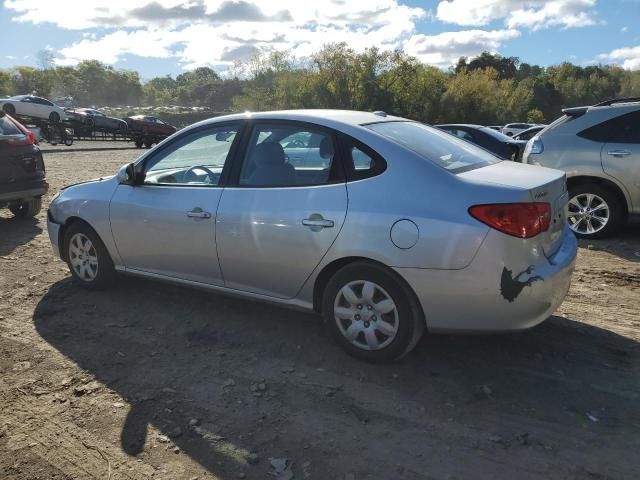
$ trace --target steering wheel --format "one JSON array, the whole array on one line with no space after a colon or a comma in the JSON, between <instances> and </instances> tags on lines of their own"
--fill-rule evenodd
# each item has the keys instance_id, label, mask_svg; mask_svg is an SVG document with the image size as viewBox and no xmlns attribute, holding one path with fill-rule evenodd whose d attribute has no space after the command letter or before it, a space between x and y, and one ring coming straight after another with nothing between
<instances>
[{"instance_id":1,"label":"steering wheel","mask_svg":"<svg viewBox=\"0 0 640 480\"><path fill-rule=\"evenodd\" d=\"M188 182L190 176L195 176L195 170L201 170L207 173L208 183L212 183L211 182L215 177L216 179L217 174L207 167L200 165L190 167L184 174L183 177L183 181Z\"/></svg>"}]
</instances>

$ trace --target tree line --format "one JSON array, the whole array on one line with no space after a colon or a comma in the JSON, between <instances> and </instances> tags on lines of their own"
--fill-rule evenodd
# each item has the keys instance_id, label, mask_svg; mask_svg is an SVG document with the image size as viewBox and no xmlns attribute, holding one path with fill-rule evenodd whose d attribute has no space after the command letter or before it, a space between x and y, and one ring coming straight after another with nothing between
<instances>
[{"instance_id":1,"label":"tree line","mask_svg":"<svg viewBox=\"0 0 640 480\"><path fill-rule=\"evenodd\" d=\"M630 71L614 66L579 66L566 62L559 65L544 67L522 63L515 57L506 57L486 52L471 60L463 57L447 71L423 63L399 51L392 52L371 48L359 53L342 43L328 45L304 61L294 58L287 52L273 52L234 64L223 76L208 67L201 67L176 76L157 77L143 83L138 72L118 70L94 60L81 62L76 67L56 67L49 64L39 68L22 66L0 71L0 96L30 93L49 98L72 96L76 105L116 106L171 105L207 107L215 111L231 111L306 108L338 108L364 110L383 110L389 113L431 123L457 122L464 123L499 124L514 121L549 122L556 118L562 107L593 104L609 98L640 96L640 71Z\"/></svg>"}]
</instances>

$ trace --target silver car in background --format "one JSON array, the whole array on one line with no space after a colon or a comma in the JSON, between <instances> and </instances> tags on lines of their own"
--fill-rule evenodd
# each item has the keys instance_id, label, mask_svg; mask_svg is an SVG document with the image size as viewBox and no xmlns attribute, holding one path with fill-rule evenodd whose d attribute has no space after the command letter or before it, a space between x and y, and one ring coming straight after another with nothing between
<instances>
[{"instance_id":1,"label":"silver car in background","mask_svg":"<svg viewBox=\"0 0 640 480\"><path fill-rule=\"evenodd\" d=\"M632 216L640 214L640 98L610 100L596 105L563 109L564 115L528 142L523 161L527 163L560 169L566 171L570 198L568 206L568 219L570 226L577 236L584 238L603 238L613 234Z\"/></svg>"},{"instance_id":2,"label":"silver car in background","mask_svg":"<svg viewBox=\"0 0 640 480\"><path fill-rule=\"evenodd\" d=\"M86 287L103 287L113 280L116 271L320 312L337 341L351 354L367 360L399 359L416 345L424 330L456 332L514 331L531 327L546 319L562 302L569 288L577 247L564 215L567 198L564 175L561 171L501 161L487 152L437 129L382 113L311 110L231 115L201 122L174 134L111 177L68 187L52 200L48 213L48 231L54 250L68 263L75 282Z\"/></svg>"}]
</instances>

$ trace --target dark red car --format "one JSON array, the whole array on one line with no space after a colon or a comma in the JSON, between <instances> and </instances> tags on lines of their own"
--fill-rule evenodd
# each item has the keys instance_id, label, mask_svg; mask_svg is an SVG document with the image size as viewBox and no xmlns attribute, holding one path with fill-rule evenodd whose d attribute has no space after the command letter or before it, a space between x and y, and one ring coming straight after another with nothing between
<instances>
[{"instance_id":1,"label":"dark red car","mask_svg":"<svg viewBox=\"0 0 640 480\"><path fill-rule=\"evenodd\" d=\"M155 117L142 115L135 116L124 118L128 126L128 133L132 135L137 146L139 147L143 144L148 147L157 142L176 132L177 128Z\"/></svg>"},{"instance_id":2,"label":"dark red car","mask_svg":"<svg viewBox=\"0 0 640 480\"><path fill-rule=\"evenodd\" d=\"M8 208L18 218L35 217L41 211L41 198L47 191L49 186L45 177L45 168L41 151L37 145L34 134L16 120L0 111L0 208Z\"/></svg>"}]
</instances>

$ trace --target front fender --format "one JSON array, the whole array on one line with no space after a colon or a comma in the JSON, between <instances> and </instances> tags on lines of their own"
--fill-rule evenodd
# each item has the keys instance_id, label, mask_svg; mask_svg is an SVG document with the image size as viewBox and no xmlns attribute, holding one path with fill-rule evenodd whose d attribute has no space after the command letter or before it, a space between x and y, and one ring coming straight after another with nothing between
<instances>
[{"instance_id":1,"label":"front fender","mask_svg":"<svg viewBox=\"0 0 640 480\"><path fill-rule=\"evenodd\" d=\"M115 176L110 178L84 183L69 187L61 191L59 195L53 200L49 207L49 217L51 221L61 226L60 235L64 235L64 227L76 219L80 219L88 224L96 231L110 254L115 266L122 263L115 244L111 230L109 216L109 207L111 199L118 185ZM60 246L64 239L60 238Z\"/></svg>"}]
</instances>

